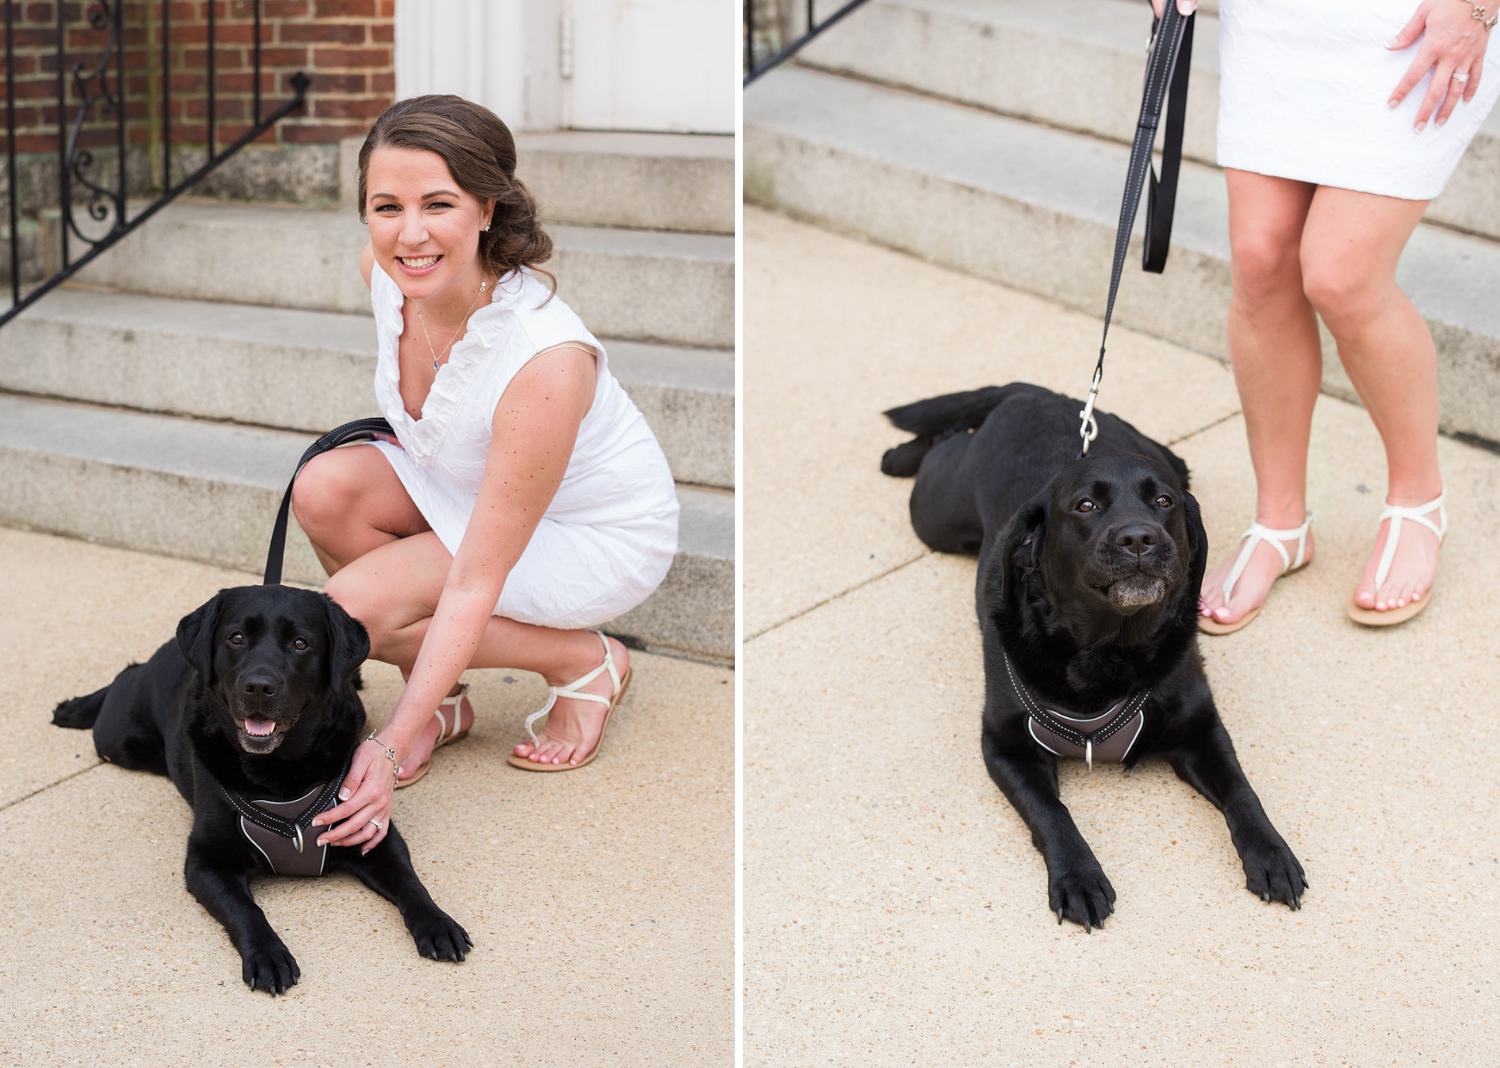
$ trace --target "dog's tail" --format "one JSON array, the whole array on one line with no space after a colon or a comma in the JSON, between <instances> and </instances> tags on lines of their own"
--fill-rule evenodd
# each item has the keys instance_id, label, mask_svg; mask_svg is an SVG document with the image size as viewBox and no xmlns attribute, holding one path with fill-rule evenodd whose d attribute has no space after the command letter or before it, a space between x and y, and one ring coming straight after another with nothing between
<instances>
[{"instance_id":1,"label":"dog's tail","mask_svg":"<svg viewBox=\"0 0 1500 1068\"><path fill-rule=\"evenodd\" d=\"M915 475L924 457L938 442L954 434L978 428L995 408L1001 404L1014 386L988 386L975 390L939 396L890 409L884 413L897 428L917 435L914 440L888 450L882 458L881 471L894 477L910 477Z\"/></svg>"},{"instance_id":2,"label":"dog's tail","mask_svg":"<svg viewBox=\"0 0 1500 1068\"><path fill-rule=\"evenodd\" d=\"M57 726L78 729L91 729L97 720L107 695L113 683L92 693L60 702L54 709L52 723Z\"/></svg>"}]
</instances>

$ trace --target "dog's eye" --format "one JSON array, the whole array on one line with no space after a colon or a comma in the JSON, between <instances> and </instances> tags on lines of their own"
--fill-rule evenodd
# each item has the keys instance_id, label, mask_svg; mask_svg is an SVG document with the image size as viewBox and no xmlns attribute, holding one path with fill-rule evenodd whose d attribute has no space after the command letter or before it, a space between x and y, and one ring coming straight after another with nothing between
<instances>
[{"instance_id":1,"label":"dog's eye","mask_svg":"<svg viewBox=\"0 0 1500 1068\"><path fill-rule=\"evenodd\" d=\"M299 637L292 643L294 649L301 650L308 648L308 644L306 640Z\"/></svg>"},{"instance_id":2,"label":"dog's eye","mask_svg":"<svg viewBox=\"0 0 1500 1068\"><path fill-rule=\"evenodd\" d=\"M1076 510L1080 512L1087 513L1096 510L1097 506L1092 500L1085 498L1076 505Z\"/></svg>"},{"instance_id":3,"label":"dog's eye","mask_svg":"<svg viewBox=\"0 0 1500 1068\"><path fill-rule=\"evenodd\" d=\"M245 636L240 632L235 632L230 635L228 640L230 644L238 646L245 644Z\"/></svg>"},{"instance_id":4,"label":"dog's eye","mask_svg":"<svg viewBox=\"0 0 1500 1068\"><path fill-rule=\"evenodd\" d=\"M1155 499L1155 503L1158 507L1165 508L1170 508L1174 502L1170 496L1164 494L1159 496Z\"/></svg>"}]
</instances>

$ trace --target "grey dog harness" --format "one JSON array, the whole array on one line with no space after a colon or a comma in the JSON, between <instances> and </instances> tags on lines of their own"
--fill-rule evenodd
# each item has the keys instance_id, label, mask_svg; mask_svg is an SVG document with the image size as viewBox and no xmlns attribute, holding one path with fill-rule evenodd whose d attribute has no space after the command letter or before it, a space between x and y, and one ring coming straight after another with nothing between
<instances>
[{"instance_id":1,"label":"grey dog harness","mask_svg":"<svg viewBox=\"0 0 1500 1068\"><path fill-rule=\"evenodd\" d=\"M303 835L308 832L313 818L336 805L338 790L348 773L350 763L347 759L340 774L326 783L316 785L300 798L289 801L252 800L219 784L221 790L238 814L241 833L262 856L275 874L315 876L324 873L328 846L310 846Z\"/></svg>"},{"instance_id":2,"label":"grey dog harness","mask_svg":"<svg viewBox=\"0 0 1500 1068\"><path fill-rule=\"evenodd\" d=\"M1150 693L1149 689L1126 697L1102 713L1091 717L1080 717L1041 706L1017 678L1007 653L1002 649L1008 675L1015 691L1028 714L1028 731L1036 742L1058 756L1084 757L1091 771L1094 756L1109 762L1124 762L1144 726L1144 705Z\"/></svg>"}]
</instances>

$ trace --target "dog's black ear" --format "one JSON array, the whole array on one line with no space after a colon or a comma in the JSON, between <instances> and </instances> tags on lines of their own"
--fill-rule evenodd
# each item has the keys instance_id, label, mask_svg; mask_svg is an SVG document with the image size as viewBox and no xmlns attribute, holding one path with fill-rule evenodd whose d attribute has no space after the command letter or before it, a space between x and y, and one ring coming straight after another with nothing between
<instances>
[{"instance_id":1,"label":"dog's black ear","mask_svg":"<svg viewBox=\"0 0 1500 1068\"><path fill-rule=\"evenodd\" d=\"M1001 594L1006 603L1011 603L1018 581L1039 569L1043 563L1048 523L1048 497L1040 494L1018 510L1010 521L1003 536L998 563L1001 571Z\"/></svg>"},{"instance_id":2,"label":"dog's black ear","mask_svg":"<svg viewBox=\"0 0 1500 1068\"><path fill-rule=\"evenodd\" d=\"M320 594L325 606L329 655L329 678L332 689L341 690L348 685L370 653L370 644L367 630L362 624L347 613L339 604L326 594Z\"/></svg>"},{"instance_id":3,"label":"dog's black ear","mask_svg":"<svg viewBox=\"0 0 1500 1068\"><path fill-rule=\"evenodd\" d=\"M217 595L185 617L178 624L176 638L180 651L189 664L200 674L206 684L212 685L215 636L223 593L222 589Z\"/></svg>"},{"instance_id":4,"label":"dog's black ear","mask_svg":"<svg viewBox=\"0 0 1500 1068\"><path fill-rule=\"evenodd\" d=\"M1208 548L1208 540L1201 516L1200 507L1193 494L1183 491L1184 511L1190 555L1189 566L1189 581L1187 587L1196 596L1201 587L1207 564Z\"/></svg>"}]
</instances>

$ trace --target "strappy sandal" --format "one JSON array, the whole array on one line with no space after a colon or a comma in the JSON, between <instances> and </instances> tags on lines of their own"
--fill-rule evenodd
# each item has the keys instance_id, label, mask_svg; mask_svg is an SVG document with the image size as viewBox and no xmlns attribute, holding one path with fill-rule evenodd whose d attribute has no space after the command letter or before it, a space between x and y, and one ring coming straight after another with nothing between
<instances>
[{"instance_id":1,"label":"strappy sandal","mask_svg":"<svg viewBox=\"0 0 1500 1068\"><path fill-rule=\"evenodd\" d=\"M444 697L433 714L440 724L439 734L433 748L433 752L446 745L463 740L468 736L469 728L459 729L461 721L461 703L470 688L468 683L460 683L458 692ZM409 778L397 779L395 788L399 789L410 786L421 780L430 771L431 761L430 755ZM452 714L452 725L442 711L446 707L450 707Z\"/></svg>"},{"instance_id":2,"label":"strappy sandal","mask_svg":"<svg viewBox=\"0 0 1500 1068\"><path fill-rule=\"evenodd\" d=\"M1231 598L1234 586L1245 570L1258 543L1265 542L1273 547L1281 557L1283 566L1278 578L1303 567L1308 562L1305 555L1307 537L1314 513L1308 512L1303 524L1291 530L1279 530L1268 528L1253 520L1248 530L1242 535L1240 552L1222 588L1226 605ZM1240 619L1230 623L1221 623L1208 616L1198 615L1198 626L1206 633L1218 635L1232 633L1246 626L1259 614L1261 605L1247 611ZM1297 538L1297 550L1294 558L1281 542Z\"/></svg>"},{"instance_id":3,"label":"strappy sandal","mask_svg":"<svg viewBox=\"0 0 1500 1068\"><path fill-rule=\"evenodd\" d=\"M1402 521L1409 520L1423 525L1437 536L1440 547L1447 528L1446 510L1444 506L1445 492L1425 504L1412 507L1387 505L1379 517L1381 522L1388 518L1391 522L1384 548L1376 572L1374 588L1377 592L1387 578L1399 539ZM1370 626L1388 626L1403 622L1423 610L1431 598L1427 596L1417 597L1402 607L1383 610L1362 607L1355 601L1356 587L1347 607L1348 616L1356 622ZM1440 523L1434 524L1427 516L1436 509Z\"/></svg>"},{"instance_id":4,"label":"strappy sandal","mask_svg":"<svg viewBox=\"0 0 1500 1068\"><path fill-rule=\"evenodd\" d=\"M549 699L543 708L527 717L524 724L534 746L539 745L541 740L533 729L534 723L551 710L559 698L589 701L607 706L599 735L590 751L579 762L555 764L538 762L512 753L507 758L511 765L526 770L548 772L575 770L589 764L598 754L611 717L629 685L633 670L628 666L623 677L618 674L607 637L598 633L605 650L605 659L601 665L573 682L561 687L549 687ZM579 688L591 682L607 670L613 684L612 696L608 698L584 692L579 692Z\"/></svg>"}]
</instances>

